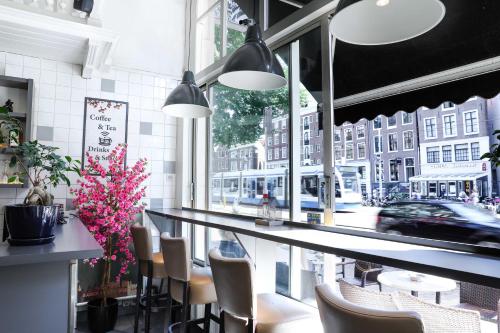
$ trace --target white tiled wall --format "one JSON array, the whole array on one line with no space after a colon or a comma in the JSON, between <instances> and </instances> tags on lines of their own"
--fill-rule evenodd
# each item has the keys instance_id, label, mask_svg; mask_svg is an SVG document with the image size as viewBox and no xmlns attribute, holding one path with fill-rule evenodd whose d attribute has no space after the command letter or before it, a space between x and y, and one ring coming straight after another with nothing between
<instances>
[{"instance_id":1,"label":"white tiled wall","mask_svg":"<svg viewBox=\"0 0 500 333\"><path fill-rule=\"evenodd\" d=\"M124 69L114 70L102 78L86 80L81 77L81 66L4 52L0 52L0 75L31 78L35 81L35 97L33 103L33 138L42 137L52 139L40 141L45 144L59 147L62 155L68 155L81 160L82 149L84 97L94 97L129 102L128 129L128 165L132 164L139 158L146 157L149 161L148 168L151 174L148 184L146 203L154 208L163 207L173 207L174 203L175 175L176 123L175 119L164 115L160 109L167 95L177 84L177 78ZM0 189L0 206L22 201L27 190L23 189ZM60 186L52 191L57 203L69 204L71 198L67 186ZM0 106L9 97L0 95ZM72 176L72 182L77 178Z\"/></svg>"}]
</instances>

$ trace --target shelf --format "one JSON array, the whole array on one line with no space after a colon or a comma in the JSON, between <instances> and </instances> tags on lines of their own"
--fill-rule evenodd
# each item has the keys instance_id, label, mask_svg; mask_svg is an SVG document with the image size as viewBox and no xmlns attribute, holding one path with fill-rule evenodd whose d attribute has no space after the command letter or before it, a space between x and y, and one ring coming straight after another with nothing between
<instances>
[{"instance_id":1,"label":"shelf","mask_svg":"<svg viewBox=\"0 0 500 333\"><path fill-rule=\"evenodd\" d=\"M20 119L25 119L27 118L27 114L23 112L9 112L8 115L13 118Z\"/></svg>"},{"instance_id":2,"label":"shelf","mask_svg":"<svg viewBox=\"0 0 500 333\"><path fill-rule=\"evenodd\" d=\"M25 184L20 184L16 183L14 184L10 184L0 183L0 188L24 188L25 186Z\"/></svg>"}]
</instances>

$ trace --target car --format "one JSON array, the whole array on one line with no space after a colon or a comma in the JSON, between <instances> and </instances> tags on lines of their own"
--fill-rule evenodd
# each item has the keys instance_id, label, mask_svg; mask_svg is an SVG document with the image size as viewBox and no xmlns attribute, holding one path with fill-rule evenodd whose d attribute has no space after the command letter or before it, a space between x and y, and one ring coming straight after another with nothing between
<instances>
[{"instance_id":1,"label":"car","mask_svg":"<svg viewBox=\"0 0 500 333\"><path fill-rule=\"evenodd\" d=\"M500 248L500 220L496 218L487 211L466 203L449 201L404 201L391 203L379 211L376 221L376 231L384 233L434 239L492 247Z\"/></svg>"}]
</instances>

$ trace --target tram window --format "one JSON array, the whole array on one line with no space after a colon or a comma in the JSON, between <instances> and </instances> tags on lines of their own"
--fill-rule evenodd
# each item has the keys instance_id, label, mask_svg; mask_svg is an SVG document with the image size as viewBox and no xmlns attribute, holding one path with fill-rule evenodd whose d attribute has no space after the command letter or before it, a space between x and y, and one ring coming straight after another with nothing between
<instances>
[{"instance_id":1,"label":"tram window","mask_svg":"<svg viewBox=\"0 0 500 333\"><path fill-rule=\"evenodd\" d=\"M257 195L262 195L263 193L265 178L261 177L260 177L258 178L257 179Z\"/></svg>"}]
</instances>

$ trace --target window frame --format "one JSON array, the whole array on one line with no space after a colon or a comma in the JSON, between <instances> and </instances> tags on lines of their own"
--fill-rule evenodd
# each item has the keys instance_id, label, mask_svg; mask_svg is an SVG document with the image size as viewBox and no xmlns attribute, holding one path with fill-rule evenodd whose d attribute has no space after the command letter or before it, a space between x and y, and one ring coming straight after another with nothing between
<instances>
[{"instance_id":1,"label":"window frame","mask_svg":"<svg viewBox=\"0 0 500 333\"><path fill-rule=\"evenodd\" d=\"M455 113L452 113L448 114L443 114L442 116L443 136L444 138L448 138L455 137L458 135L458 128L457 121L457 117ZM451 128L454 129L454 133L450 134L447 134L446 131L447 131L445 118L450 118L448 117L453 117L454 121L453 122L454 126Z\"/></svg>"},{"instance_id":2,"label":"window frame","mask_svg":"<svg viewBox=\"0 0 500 333\"><path fill-rule=\"evenodd\" d=\"M429 117L423 118L423 122L424 126L423 131L424 129L424 139L426 140L430 140L437 139L438 137L437 126L437 119L434 115L434 117ZM434 121L434 128L435 136L431 137L428 136L427 126L427 120L431 120L433 119Z\"/></svg>"},{"instance_id":3,"label":"window frame","mask_svg":"<svg viewBox=\"0 0 500 333\"><path fill-rule=\"evenodd\" d=\"M403 151L411 151L415 150L415 138L413 129L409 130L406 130L402 132L403 136ZM412 148L406 148L406 142L405 133L411 133L412 143Z\"/></svg>"},{"instance_id":4,"label":"window frame","mask_svg":"<svg viewBox=\"0 0 500 333\"><path fill-rule=\"evenodd\" d=\"M398 141L398 134L397 132L387 133L387 148L389 153L396 152L399 150ZM395 138L395 141L396 149L394 150L391 149L391 144L390 140L391 136Z\"/></svg>"},{"instance_id":5,"label":"window frame","mask_svg":"<svg viewBox=\"0 0 500 333\"><path fill-rule=\"evenodd\" d=\"M409 112L402 111L401 114L401 124L404 125L409 125L413 124L413 113ZM404 120L405 115L409 115L411 120L410 122L405 122Z\"/></svg>"},{"instance_id":6,"label":"window frame","mask_svg":"<svg viewBox=\"0 0 500 333\"><path fill-rule=\"evenodd\" d=\"M467 110L462 112L463 122L463 132L465 136L471 135L475 135L480 133L480 125L479 114L479 110L475 109L470 109L472 110ZM470 114L468 113L474 113L476 116L476 125L477 127L476 131L471 132L467 132L467 125L466 114Z\"/></svg>"}]
</instances>

